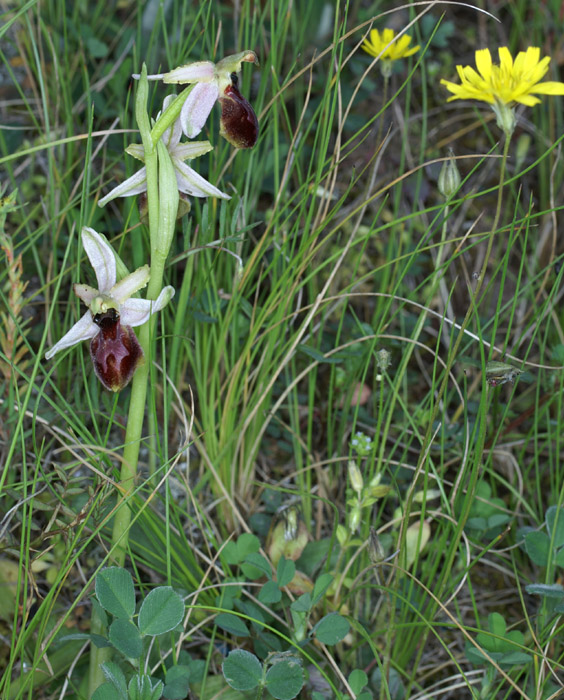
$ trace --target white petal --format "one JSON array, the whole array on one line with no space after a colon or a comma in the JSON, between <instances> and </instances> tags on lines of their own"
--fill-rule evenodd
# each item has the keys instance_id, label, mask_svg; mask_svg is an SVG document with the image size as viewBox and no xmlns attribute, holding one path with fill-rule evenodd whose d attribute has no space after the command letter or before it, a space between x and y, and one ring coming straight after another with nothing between
<instances>
[{"instance_id":1,"label":"white petal","mask_svg":"<svg viewBox=\"0 0 564 700\"><path fill-rule=\"evenodd\" d=\"M172 158L173 162L179 191L186 194L197 197L205 197L212 196L225 199L230 199L230 196L224 193L214 186L188 166L180 161L178 158Z\"/></svg>"},{"instance_id":2,"label":"white petal","mask_svg":"<svg viewBox=\"0 0 564 700\"><path fill-rule=\"evenodd\" d=\"M171 157L175 157L182 161L195 158L205 154L214 149L213 148L209 141L199 141L201 142L179 143L170 153Z\"/></svg>"},{"instance_id":3,"label":"white petal","mask_svg":"<svg viewBox=\"0 0 564 700\"><path fill-rule=\"evenodd\" d=\"M215 75L215 64L210 61L200 61L184 65L166 73L163 77L164 83L186 83L209 82L213 80Z\"/></svg>"},{"instance_id":4,"label":"white petal","mask_svg":"<svg viewBox=\"0 0 564 700\"><path fill-rule=\"evenodd\" d=\"M172 94L168 95L164 98L163 103L162 110L158 113L157 117L157 121L158 119L166 110L178 95Z\"/></svg>"},{"instance_id":5,"label":"white petal","mask_svg":"<svg viewBox=\"0 0 564 700\"><path fill-rule=\"evenodd\" d=\"M114 285L116 281L116 264L114 254L112 249L104 238L90 227L83 227L82 232L82 238L83 246L94 269L98 283L98 288L100 292L107 293Z\"/></svg>"},{"instance_id":6,"label":"white petal","mask_svg":"<svg viewBox=\"0 0 564 700\"><path fill-rule=\"evenodd\" d=\"M141 161L144 162L145 156L144 148L142 144L132 144L127 146L125 150L128 154Z\"/></svg>"},{"instance_id":7,"label":"white petal","mask_svg":"<svg viewBox=\"0 0 564 700\"><path fill-rule=\"evenodd\" d=\"M179 142L182 134L182 128L179 119L176 119L172 125L172 127L167 128L163 133L162 140L169 152L173 150ZM157 116L157 121L163 112L164 113L170 105L178 97L174 93L165 97L162 110Z\"/></svg>"},{"instance_id":8,"label":"white petal","mask_svg":"<svg viewBox=\"0 0 564 700\"><path fill-rule=\"evenodd\" d=\"M45 356L47 360L51 359L56 353L79 342L93 338L101 329L93 322L91 313L88 310L75 325L54 345L46 352Z\"/></svg>"},{"instance_id":9,"label":"white petal","mask_svg":"<svg viewBox=\"0 0 564 700\"><path fill-rule=\"evenodd\" d=\"M112 190L103 198L99 200L98 205L103 207L108 202L118 197L123 197L132 196L140 193L146 191L146 168L142 167L139 171Z\"/></svg>"},{"instance_id":10,"label":"white petal","mask_svg":"<svg viewBox=\"0 0 564 700\"><path fill-rule=\"evenodd\" d=\"M175 295L175 290L172 286L168 285L163 288L160 293L157 299L153 303L153 313L162 310Z\"/></svg>"},{"instance_id":11,"label":"white petal","mask_svg":"<svg viewBox=\"0 0 564 700\"><path fill-rule=\"evenodd\" d=\"M130 298L121 305L120 312L120 320L122 325L134 327L144 324L150 318L153 302L145 299Z\"/></svg>"},{"instance_id":12,"label":"white petal","mask_svg":"<svg viewBox=\"0 0 564 700\"><path fill-rule=\"evenodd\" d=\"M99 296L99 290L85 284L75 284L73 287L75 293L83 302L86 306L90 307L93 299Z\"/></svg>"},{"instance_id":13,"label":"white petal","mask_svg":"<svg viewBox=\"0 0 564 700\"><path fill-rule=\"evenodd\" d=\"M147 75L147 79L153 81L160 80L164 78L166 74L162 73L163 74L157 74ZM132 74L132 78L136 80L139 80L141 76L139 75L141 74Z\"/></svg>"},{"instance_id":14,"label":"white petal","mask_svg":"<svg viewBox=\"0 0 564 700\"><path fill-rule=\"evenodd\" d=\"M145 265L131 273L115 284L109 292L111 296L120 306L135 293L147 285L150 277L150 269L148 265ZM120 312L121 315L121 307Z\"/></svg>"},{"instance_id":15,"label":"white petal","mask_svg":"<svg viewBox=\"0 0 564 700\"><path fill-rule=\"evenodd\" d=\"M178 146L180 139L182 135L182 128L181 123L178 117L173 124L171 128L167 129L163 136L163 141L170 153ZM165 134L168 136L165 139Z\"/></svg>"},{"instance_id":16,"label":"white petal","mask_svg":"<svg viewBox=\"0 0 564 700\"><path fill-rule=\"evenodd\" d=\"M219 95L219 90L216 82L210 83L199 83L195 85L185 101L180 114L180 120L184 134L189 138L193 138L199 134L203 127Z\"/></svg>"},{"instance_id":17,"label":"white petal","mask_svg":"<svg viewBox=\"0 0 564 700\"><path fill-rule=\"evenodd\" d=\"M163 308L174 295L174 287L168 286L161 291L157 300L153 301L142 299L129 299L120 307L120 320L123 325L134 327L144 324L149 318L151 314L158 312Z\"/></svg>"}]
</instances>

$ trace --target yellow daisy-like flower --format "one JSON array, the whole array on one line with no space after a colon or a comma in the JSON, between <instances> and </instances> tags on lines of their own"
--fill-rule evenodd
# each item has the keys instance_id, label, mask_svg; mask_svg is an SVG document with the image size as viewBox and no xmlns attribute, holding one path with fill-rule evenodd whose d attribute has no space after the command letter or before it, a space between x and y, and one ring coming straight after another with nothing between
<instances>
[{"instance_id":1,"label":"yellow daisy-like flower","mask_svg":"<svg viewBox=\"0 0 564 700\"><path fill-rule=\"evenodd\" d=\"M370 30L370 39L365 39L362 45L363 50L372 56L377 57L382 53L381 59L392 61L407 57L414 54L420 49L419 45L410 48L411 36L404 34L395 41L396 34L394 30L390 28L385 28L381 33L376 29Z\"/></svg>"},{"instance_id":2,"label":"yellow daisy-like flower","mask_svg":"<svg viewBox=\"0 0 564 700\"><path fill-rule=\"evenodd\" d=\"M519 52L514 61L507 47L499 47L498 52L500 64L494 66L489 49L476 50L475 57L477 71L470 66L456 65L457 71L461 81L460 85L443 79L441 82L453 95L449 97L448 101L459 99L471 99L483 101L491 105L511 105L516 102L529 106L533 106L541 101L535 94L556 95L564 95L564 83L551 81L541 82L548 70L551 57L545 57L540 61L540 47L530 47L524 52Z\"/></svg>"}]
</instances>

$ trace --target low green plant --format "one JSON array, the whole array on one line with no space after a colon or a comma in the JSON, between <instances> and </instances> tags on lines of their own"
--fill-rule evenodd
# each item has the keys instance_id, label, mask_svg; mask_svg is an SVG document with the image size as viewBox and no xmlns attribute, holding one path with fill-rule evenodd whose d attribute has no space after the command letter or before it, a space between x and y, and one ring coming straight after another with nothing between
<instances>
[{"instance_id":1,"label":"low green plant","mask_svg":"<svg viewBox=\"0 0 564 700\"><path fill-rule=\"evenodd\" d=\"M184 698L188 690L190 675L190 666L178 665L169 666L162 679L153 677L146 672L152 647L156 638L171 632L180 624L184 616L184 600L169 586L158 586L148 593L137 610L134 584L130 572L120 567L110 567L102 570L96 577L94 605L99 608L98 614L105 627L105 635L91 635L92 642L98 647L111 647L122 662L108 661L103 663L102 668L106 681L97 688L92 696L92 700L158 700L162 697L172 700Z\"/></svg>"},{"instance_id":2,"label":"low green plant","mask_svg":"<svg viewBox=\"0 0 564 700\"><path fill-rule=\"evenodd\" d=\"M278 700L291 700L297 696L304 684L304 676L302 667L299 657L292 653L272 652L262 664L255 655L242 649L236 649L229 653L222 665L222 671L227 682L232 688L242 691L252 691L256 689L256 696L257 700L262 697L264 690Z\"/></svg>"},{"instance_id":3,"label":"low green plant","mask_svg":"<svg viewBox=\"0 0 564 700\"><path fill-rule=\"evenodd\" d=\"M245 532L234 542L228 543L223 552L224 559L230 566L238 567L242 576L229 579L234 582L238 581L243 587L248 578L255 581L262 580L257 596L258 605L248 600L242 600L238 594L226 593L230 588L225 588L218 602L224 607L237 608L251 617L253 626L259 635L263 630L263 623L272 623L273 617L268 611L290 610L293 627L291 631L294 642L299 644L308 638L315 638L324 644L333 645L343 640L351 626L344 617L333 611L312 624L312 619L319 616L319 607L332 585L335 577L329 573L320 573L314 581L298 570L294 561L279 555L274 572L270 561L259 552L260 542L256 536ZM250 631L242 620L229 613L222 613L216 617L216 624L231 633L248 636ZM269 550L279 551L275 536L269 540ZM284 593L285 589L294 593L304 591L293 601ZM294 555L297 559L304 549L304 542L299 550L294 549ZM291 546L295 541L290 538L284 542Z\"/></svg>"},{"instance_id":4,"label":"low green plant","mask_svg":"<svg viewBox=\"0 0 564 700\"><path fill-rule=\"evenodd\" d=\"M506 505L502 499L492 495L492 489L490 485L487 481L482 480L477 484L475 498L471 506L469 516L465 528L469 532L485 539L492 539L499 534L511 519L511 516L507 513L507 509Z\"/></svg>"},{"instance_id":5,"label":"low green plant","mask_svg":"<svg viewBox=\"0 0 564 700\"><path fill-rule=\"evenodd\" d=\"M523 546L532 563L545 570L545 581L527 585L525 590L530 594L540 596L544 604L544 614L541 619L546 620L554 615L564 613L564 588L561 583L557 581L557 570L564 567L564 508L557 506L550 506L545 513L546 532L530 528L522 528L519 534L524 535Z\"/></svg>"},{"instance_id":6,"label":"low green plant","mask_svg":"<svg viewBox=\"0 0 564 700\"><path fill-rule=\"evenodd\" d=\"M518 630L507 631L506 621L500 613L495 612L488 615L488 631L477 633L475 641L477 645L467 642L465 649L468 660L475 665L485 665L486 672L481 684L480 698L492 698L492 692L497 676L497 667L491 664L492 660L499 667L503 669L510 669L515 666L521 667L532 662L532 655L523 651L525 643L523 634Z\"/></svg>"}]
</instances>

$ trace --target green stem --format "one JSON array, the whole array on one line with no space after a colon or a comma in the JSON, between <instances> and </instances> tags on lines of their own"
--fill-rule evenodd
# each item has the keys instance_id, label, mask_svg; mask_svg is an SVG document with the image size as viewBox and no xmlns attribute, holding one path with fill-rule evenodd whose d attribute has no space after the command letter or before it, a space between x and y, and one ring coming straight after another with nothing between
<instances>
[{"instance_id":1,"label":"green stem","mask_svg":"<svg viewBox=\"0 0 564 700\"><path fill-rule=\"evenodd\" d=\"M439 271L442 260L443 251L445 243L446 237L447 225L449 210L449 205L446 203L444 211L444 218L441 233L441 238L440 245L438 249L437 254L435 265L435 283L441 275Z\"/></svg>"},{"instance_id":2,"label":"green stem","mask_svg":"<svg viewBox=\"0 0 564 700\"><path fill-rule=\"evenodd\" d=\"M384 75L384 84L382 104L382 112L380 115L377 135L376 144L376 148L380 148L383 131L383 127L384 111L386 110L389 79L388 75Z\"/></svg>"},{"instance_id":3,"label":"green stem","mask_svg":"<svg viewBox=\"0 0 564 700\"><path fill-rule=\"evenodd\" d=\"M165 146L159 140L157 148L153 147L149 119L146 109L148 93L146 69L144 65L136 101L136 116L145 151L145 163L147 170L147 194L151 249L151 267L146 299L156 300L163 287L164 267L171 245L178 204L178 191L173 166ZM151 365L152 343L157 318L152 316L139 330L139 341L146 360L137 370L132 380L130 401L120 479L120 486L114 519L111 547L113 564L123 567L126 557L131 517L131 510L128 503L135 489L142 432L146 406L147 382ZM101 665L110 658L108 648L99 649L92 647L89 682L89 697L104 681ZM100 634L106 631L94 607L91 625L92 631Z\"/></svg>"},{"instance_id":4,"label":"green stem","mask_svg":"<svg viewBox=\"0 0 564 700\"><path fill-rule=\"evenodd\" d=\"M133 378L125 439L125 444L120 477L121 494L118 500L114 522L112 540L113 562L118 566L124 566L131 513L127 503L134 489L146 402L147 381L150 365L150 340L154 319L152 318L139 330L139 341L145 356L145 362L136 372ZM146 78L146 69L144 65L136 101L136 117L145 150L145 162L147 173L147 197L151 247L151 273L147 293L147 299L156 299L162 287L162 277L163 269L154 265L154 253L158 247L159 209L158 168L157 151L152 144L149 119L146 109L148 94L148 84Z\"/></svg>"},{"instance_id":5,"label":"green stem","mask_svg":"<svg viewBox=\"0 0 564 700\"><path fill-rule=\"evenodd\" d=\"M467 327L473 314L478 312L479 302L478 298L485 279L488 265L492 250L495 234L500 221L506 165L511 135L506 133L500 170L500 179L495 216L489 234L486 253L480 274L474 291L472 303L470 304L451 352L447 358L444 377L435 400L435 404L429 422L417 467L414 482L410 488L404 511L407 516L411 511L414 497L417 491L415 482L424 468L423 462L427 459L428 452L426 448L429 444L434 426L448 381L450 372L453 365ZM456 553L462 530L468 517L472 498L467 498L465 502L466 507L460 515L457 530L458 536L454 539L445 555L445 561L435 591L436 597L440 600L447 580L447 576L452 567L452 562ZM407 522L409 517L404 517L401 528L400 539L400 567L405 568ZM414 673L417 668L424 650L429 630L424 633L418 647L417 656L413 665ZM477 469L468 487L469 493L474 489L477 479ZM399 585L399 577L395 577L395 586L396 592ZM477 459L475 464L479 464L481 459ZM483 449L483 439L480 444Z\"/></svg>"}]
</instances>

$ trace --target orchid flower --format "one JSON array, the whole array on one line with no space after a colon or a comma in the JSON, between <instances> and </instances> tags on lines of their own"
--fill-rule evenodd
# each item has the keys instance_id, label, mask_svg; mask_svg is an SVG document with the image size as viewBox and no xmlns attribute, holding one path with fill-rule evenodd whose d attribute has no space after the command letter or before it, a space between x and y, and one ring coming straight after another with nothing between
<instances>
[{"instance_id":1,"label":"orchid flower","mask_svg":"<svg viewBox=\"0 0 564 700\"><path fill-rule=\"evenodd\" d=\"M132 327L143 325L154 313L161 310L175 294L172 286L165 286L155 301L130 297L148 284L150 273L149 266L145 265L116 283L116 261L112 249L103 237L91 228L85 226L82 231L82 243L97 277L98 289L82 284L74 284L74 291L89 309L81 318L45 355L48 360L58 352L84 340L91 339L90 350L96 374L106 388L113 391L119 391L127 385L143 358L143 352Z\"/></svg>"},{"instance_id":2,"label":"orchid flower","mask_svg":"<svg viewBox=\"0 0 564 700\"><path fill-rule=\"evenodd\" d=\"M240 71L243 62L250 62L258 65L257 55L250 49L224 58L217 63L209 61L200 61L184 65L165 73L146 76L151 80L162 80L166 83L194 85L183 105L180 114L180 121L184 134L189 138L193 138L201 132L215 103L219 100L222 109L220 134L234 146L238 148L250 148L257 142L259 127L257 118L251 105L239 92L237 75Z\"/></svg>"},{"instance_id":3,"label":"orchid flower","mask_svg":"<svg viewBox=\"0 0 564 700\"><path fill-rule=\"evenodd\" d=\"M165 130L162 140L168 151L174 167L178 189L180 193L196 197L207 197L211 196L230 200L230 196L220 190L209 182L187 165L183 161L203 155L214 149L208 141L189 143L180 143L182 131L180 124L177 120L171 127ZM146 191L147 187L146 167L143 167L132 176L113 189L98 202L99 206L104 206L110 201L118 197L124 197L136 195ZM132 144L125 149L128 154L144 162L145 152L142 144ZM168 95L163 102L163 113L173 99L176 95Z\"/></svg>"}]
</instances>

